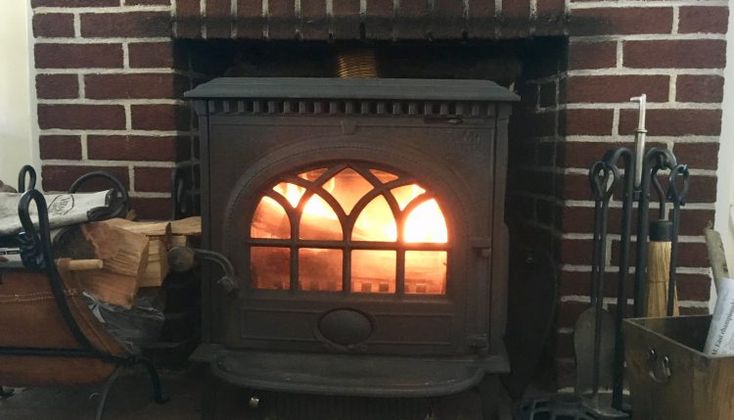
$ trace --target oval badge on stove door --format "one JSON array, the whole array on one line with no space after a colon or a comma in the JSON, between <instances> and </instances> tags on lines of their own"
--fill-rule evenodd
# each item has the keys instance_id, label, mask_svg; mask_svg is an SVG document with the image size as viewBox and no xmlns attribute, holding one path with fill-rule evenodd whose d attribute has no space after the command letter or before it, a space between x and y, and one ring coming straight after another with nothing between
<instances>
[{"instance_id":1,"label":"oval badge on stove door","mask_svg":"<svg viewBox=\"0 0 734 420\"><path fill-rule=\"evenodd\" d=\"M373 322L369 316L357 310L345 308L342 308L329 311L322 315L318 323L318 334L327 341L342 346L350 347L361 343L368 339L373 331Z\"/></svg>"}]
</instances>

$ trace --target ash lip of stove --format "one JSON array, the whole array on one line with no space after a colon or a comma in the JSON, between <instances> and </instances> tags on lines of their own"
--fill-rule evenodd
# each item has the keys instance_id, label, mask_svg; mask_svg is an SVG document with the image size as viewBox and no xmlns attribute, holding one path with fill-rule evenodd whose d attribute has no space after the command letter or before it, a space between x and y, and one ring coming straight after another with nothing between
<instances>
[{"instance_id":1,"label":"ash lip of stove","mask_svg":"<svg viewBox=\"0 0 734 420\"><path fill-rule=\"evenodd\" d=\"M191 358L210 363L214 375L239 386L268 390L360 396L438 396L459 392L476 384L486 376L508 371L509 367L502 340L505 322L508 243L504 215L508 117L517 96L492 82L475 80L284 78L219 78L186 92L186 97L194 100L200 127L203 247L228 257L237 275L235 287L221 287L212 268L203 284L203 342Z\"/></svg>"}]
</instances>

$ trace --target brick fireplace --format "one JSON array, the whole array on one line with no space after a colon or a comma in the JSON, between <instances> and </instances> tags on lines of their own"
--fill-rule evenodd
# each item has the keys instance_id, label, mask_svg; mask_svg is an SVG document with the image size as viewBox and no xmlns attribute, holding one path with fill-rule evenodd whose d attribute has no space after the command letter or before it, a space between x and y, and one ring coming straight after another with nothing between
<instances>
[{"instance_id":1,"label":"brick fireplace","mask_svg":"<svg viewBox=\"0 0 734 420\"><path fill-rule=\"evenodd\" d=\"M649 97L648 141L673 149L682 161L690 164L694 177L688 206L682 214L679 283L683 313L701 312L707 309L709 278L701 229L713 218L728 9L727 2L675 0L655 2L527 0L444 1L340 0L261 1L229 0L32 0L38 123L44 189L64 191L78 175L91 169L106 169L119 177L130 190L134 208L144 219L169 217L171 173L176 164L197 159L196 129L190 106L183 99L183 92L233 63L214 59L218 54L200 54L201 48L217 45L216 51L227 51L227 41L242 40L275 49L290 45L348 41L411 42L430 48L433 44L458 45L481 41L516 51L522 65L515 80L509 82L523 99L512 115L510 132L509 225L531 236L553 254L560 267L560 311L557 321L553 355L560 374L572 365L572 327L578 313L587 307L593 205L587 184L586 168L607 149L632 138L637 116L628 99L644 91ZM610 295L617 289L609 278ZM610 261L617 259L613 243Z\"/></svg>"}]
</instances>

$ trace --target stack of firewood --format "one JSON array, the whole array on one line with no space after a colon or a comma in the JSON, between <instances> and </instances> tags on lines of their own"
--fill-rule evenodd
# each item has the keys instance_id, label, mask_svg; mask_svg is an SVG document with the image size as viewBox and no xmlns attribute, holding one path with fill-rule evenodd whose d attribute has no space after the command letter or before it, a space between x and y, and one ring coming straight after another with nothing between
<instances>
[{"instance_id":1,"label":"stack of firewood","mask_svg":"<svg viewBox=\"0 0 734 420\"><path fill-rule=\"evenodd\" d=\"M156 222L136 222L124 219L114 219L83 224L72 228L63 234L55 244L55 256L62 258L72 258L69 266L73 274L80 282L85 291L101 301L126 308L130 308L140 288L161 286L169 271L167 255L169 250L175 246L186 246L190 238L200 236L201 232L201 217L191 217L183 220Z\"/></svg>"}]
</instances>

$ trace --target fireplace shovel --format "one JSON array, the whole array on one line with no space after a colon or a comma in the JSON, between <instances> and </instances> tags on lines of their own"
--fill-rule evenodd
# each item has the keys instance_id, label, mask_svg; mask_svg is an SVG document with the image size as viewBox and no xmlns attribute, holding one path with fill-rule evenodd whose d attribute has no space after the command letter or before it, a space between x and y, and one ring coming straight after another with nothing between
<instances>
[{"instance_id":1,"label":"fireplace shovel","mask_svg":"<svg viewBox=\"0 0 734 420\"><path fill-rule=\"evenodd\" d=\"M614 343L615 337L613 316L603 308L605 262L606 248L606 234L609 204L612 193L610 177L614 176L603 161L595 162L590 173L590 181L595 200L594 233L591 281L592 279L591 306L581 313L575 325L574 342L577 375L576 392L581 399L594 401L599 398L598 392L601 387L610 388L613 380ZM592 404L598 407L602 404Z\"/></svg>"}]
</instances>

